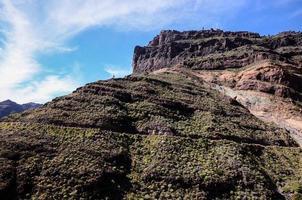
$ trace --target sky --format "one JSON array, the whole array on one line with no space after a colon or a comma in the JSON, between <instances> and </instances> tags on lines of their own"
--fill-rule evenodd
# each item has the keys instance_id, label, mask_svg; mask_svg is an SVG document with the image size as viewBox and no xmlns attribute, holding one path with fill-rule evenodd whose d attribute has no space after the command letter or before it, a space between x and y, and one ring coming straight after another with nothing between
<instances>
[{"instance_id":1,"label":"sky","mask_svg":"<svg viewBox=\"0 0 302 200\"><path fill-rule=\"evenodd\" d=\"M32 102L45 103L55 97L67 94L84 84L98 80L103 80L111 78L113 74L117 77L122 77L131 73L133 50L136 45L144 46L162 30L172 29L177 30L199 30L203 28L217 28L229 31L248 31L257 32L263 35L271 35L290 30L297 31L302 31L302 0L58 0L0 0L0 101L10 99L20 103Z\"/></svg>"}]
</instances>

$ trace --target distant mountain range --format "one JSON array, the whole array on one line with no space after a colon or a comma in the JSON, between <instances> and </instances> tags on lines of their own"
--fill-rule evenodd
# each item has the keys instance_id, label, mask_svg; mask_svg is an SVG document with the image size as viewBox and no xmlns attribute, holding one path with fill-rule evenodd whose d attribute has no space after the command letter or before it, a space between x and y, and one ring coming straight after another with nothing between
<instances>
[{"instance_id":1,"label":"distant mountain range","mask_svg":"<svg viewBox=\"0 0 302 200\"><path fill-rule=\"evenodd\" d=\"M41 104L33 103L19 104L10 100L8 100L0 102L0 118L7 116L10 114L15 113L22 112L26 110L29 110L37 108L41 106Z\"/></svg>"}]
</instances>

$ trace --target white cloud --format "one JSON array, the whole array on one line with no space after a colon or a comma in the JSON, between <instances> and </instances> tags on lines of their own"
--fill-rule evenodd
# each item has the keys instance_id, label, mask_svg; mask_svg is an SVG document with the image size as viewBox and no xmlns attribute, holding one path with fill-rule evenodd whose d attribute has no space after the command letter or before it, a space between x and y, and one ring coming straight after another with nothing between
<instances>
[{"instance_id":1,"label":"white cloud","mask_svg":"<svg viewBox=\"0 0 302 200\"><path fill-rule=\"evenodd\" d=\"M70 48L65 45L72 37L92 27L111 26L124 30L131 29L147 30L160 28L169 23L195 19L200 20L200 25L205 25L208 23L217 24L216 18L224 17L226 13L234 12L247 0L218 0L214 1L206 0L58 0L49 0L45 1L37 0L0 0L0 33L3 37L1 38L0 61L0 101L9 98L20 102L31 101L46 101L55 96L64 92L68 92L75 88L78 84L76 79L70 79L70 75L60 76L56 74L47 74L45 68L36 59L37 55L43 54L51 52L57 53L77 51L77 47ZM130 72L126 70L109 67L106 71L117 76L122 76ZM40 81L36 81L36 77L40 77Z\"/></svg>"},{"instance_id":2,"label":"white cloud","mask_svg":"<svg viewBox=\"0 0 302 200\"><path fill-rule=\"evenodd\" d=\"M10 87L16 84L20 83L20 81L25 80L29 78L35 73L39 70L39 64L35 60L33 56L34 51L38 49L39 43L36 39L33 33L29 30L33 29L29 21L17 10L14 7L8 0L3 0L4 8L0 11L3 11L1 17L5 20L9 22L10 30L7 30L4 34L6 39L4 48L2 48L1 60L0 65L0 75L1 73L0 86L3 87Z\"/></svg>"},{"instance_id":3,"label":"white cloud","mask_svg":"<svg viewBox=\"0 0 302 200\"><path fill-rule=\"evenodd\" d=\"M3 88L1 92L1 96L8 96L15 101L19 102L20 103L32 102L43 103L49 100L50 97L52 97L65 93L69 92L75 89L78 85L78 83L74 80L72 76L68 75L64 76L51 75L46 77L43 80L39 81L31 81L30 84L26 84L24 85L20 88L16 87L12 89L10 88Z\"/></svg>"},{"instance_id":4,"label":"white cloud","mask_svg":"<svg viewBox=\"0 0 302 200\"><path fill-rule=\"evenodd\" d=\"M116 66L107 66L103 69L108 73L109 73L111 77L114 77L118 78L123 77L127 75L131 74L131 68L128 68Z\"/></svg>"}]
</instances>

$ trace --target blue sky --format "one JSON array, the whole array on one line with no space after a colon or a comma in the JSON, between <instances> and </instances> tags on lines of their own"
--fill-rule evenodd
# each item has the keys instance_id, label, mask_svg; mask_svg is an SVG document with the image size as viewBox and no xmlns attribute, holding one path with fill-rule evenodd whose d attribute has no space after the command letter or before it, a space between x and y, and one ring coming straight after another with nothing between
<instances>
[{"instance_id":1,"label":"blue sky","mask_svg":"<svg viewBox=\"0 0 302 200\"><path fill-rule=\"evenodd\" d=\"M161 29L189 30L207 28L219 28L225 30L237 31L244 30L258 32L263 35L272 34L289 30L302 31L302 0L187 0L54 0L0 0L0 100L11 99L21 103L33 101L42 103L48 101L57 96L67 94L83 84L102 79L108 79L114 74L121 77L131 72L131 64L134 45L146 45Z\"/></svg>"}]
</instances>

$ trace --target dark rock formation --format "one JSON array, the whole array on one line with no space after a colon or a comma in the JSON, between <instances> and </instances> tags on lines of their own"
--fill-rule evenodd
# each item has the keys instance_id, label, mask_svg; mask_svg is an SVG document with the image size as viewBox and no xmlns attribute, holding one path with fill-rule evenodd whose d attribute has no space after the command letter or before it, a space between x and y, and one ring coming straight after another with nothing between
<instances>
[{"instance_id":1,"label":"dark rock formation","mask_svg":"<svg viewBox=\"0 0 302 200\"><path fill-rule=\"evenodd\" d=\"M22 104L23 105L17 104L17 103L10 100L5 100L7 101L0 102L0 118L8 115L14 113L22 112L26 110L29 110L37 108L41 106L41 104L32 103Z\"/></svg>"},{"instance_id":2,"label":"dark rock formation","mask_svg":"<svg viewBox=\"0 0 302 200\"><path fill-rule=\"evenodd\" d=\"M277 95L283 97L289 97L295 99L301 99L302 83L302 32L285 32L272 36L261 36L257 33L243 32L224 32L220 30L206 30L204 31L188 31L184 32L172 31L163 31L157 36L145 47L136 47L134 51L133 68L134 73L152 72L162 68L177 67L181 67L196 70L219 70L232 69L243 70L247 67L266 61L273 63L273 65L256 70L254 73L244 74L236 80L233 80L233 85L227 85L242 90L255 90Z\"/></svg>"},{"instance_id":3,"label":"dark rock formation","mask_svg":"<svg viewBox=\"0 0 302 200\"><path fill-rule=\"evenodd\" d=\"M137 46L134 51L133 64L133 69L134 73L150 72L158 69L180 65L186 67L193 69L213 69L240 68L252 63L266 59L270 59L289 62L301 67L302 63L301 53L302 49L302 33L298 32L286 32L273 36L261 36L257 33L243 32L224 32L220 30L206 30L204 31L187 31L183 32L173 31L163 31L157 36L145 47L141 47Z\"/></svg>"}]
</instances>

